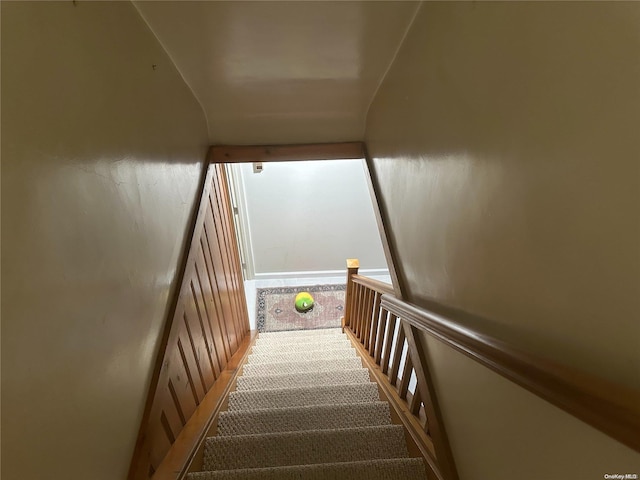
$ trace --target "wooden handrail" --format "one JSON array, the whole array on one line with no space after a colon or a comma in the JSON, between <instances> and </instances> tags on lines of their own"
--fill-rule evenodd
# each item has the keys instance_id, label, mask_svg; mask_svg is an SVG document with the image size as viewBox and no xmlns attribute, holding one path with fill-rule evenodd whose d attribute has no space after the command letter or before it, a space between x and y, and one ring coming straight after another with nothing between
<instances>
[{"instance_id":1,"label":"wooden handrail","mask_svg":"<svg viewBox=\"0 0 640 480\"><path fill-rule=\"evenodd\" d=\"M381 304L382 308L401 318L419 330L425 332L476 361L633 449L640 452L640 393L566 366L520 351L507 343L462 325L454 319L408 303L389 294L383 294Z\"/></svg>"},{"instance_id":2,"label":"wooden handrail","mask_svg":"<svg viewBox=\"0 0 640 480\"><path fill-rule=\"evenodd\" d=\"M352 280L354 283L362 285L366 287L379 293L388 294L393 294L394 292L393 286L389 284L370 278L356 274L352 276Z\"/></svg>"}]
</instances>

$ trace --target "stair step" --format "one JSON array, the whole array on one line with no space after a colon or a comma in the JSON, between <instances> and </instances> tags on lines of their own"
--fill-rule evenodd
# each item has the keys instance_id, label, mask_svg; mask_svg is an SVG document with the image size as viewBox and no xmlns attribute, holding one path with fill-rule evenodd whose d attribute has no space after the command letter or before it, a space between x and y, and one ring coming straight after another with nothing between
<instances>
[{"instance_id":1,"label":"stair step","mask_svg":"<svg viewBox=\"0 0 640 480\"><path fill-rule=\"evenodd\" d=\"M284 408L301 406L322 405L336 405L356 403L375 402L379 401L379 392L376 382L363 383L290 388L246 391L234 391L229 394L228 411L249 411L259 409Z\"/></svg>"},{"instance_id":2,"label":"stair step","mask_svg":"<svg viewBox=\"0 0 640 480\"><path fill-rule=\"evenodd\" d=\"M271 344L296 343L327 343L345 341L349 341L345 334L341 334L339 335L323 335L301 336L284 336L258 337L255 343L256 345Z\"/></svg>"},{"instance_id":3,"label":"stair step","mask_svg":"<svg viewBox=\"0 0 640 480\"><path fill-rule=\"evenodd\" d=\"M369 460L389 458L404 458L408 456L403 427L398 425L390 425L328 430L320 430L252 435L224 436L206 438L204 453L204 470L229 470L247 468L272 467L291 465L301 465Z\"/></svg>"},{"instance_id":4,"label":"stair step","mask_svg":"<svg viewBox=\"0 0 640 480\"><path fill-rule=\"evenodd\" d=\"M361 368L362 369L344 370L340 370L325 372L318 372L312 375L304 373L248 377L240 376L237 380L236 390L240 391L249 390L261 390L289 388L308 386L333 385L361 383L370 383L370 377L367 369Z\"/></svg>"},{"instance_id":5,"label":"stair step","mask_svg":"<svg viewBox=\"0 0 640 480\"><path fill-rule=\"evenodd\" d=\"M423 461L418 458L403 458L401 459L390 459L335 463L331 463L278 467L202 472L188 474L188 480L427 480Z\"/></svg>"},{"instance_id":6,"label":"stair step","mask_svg":"<svg viewBox=\"0 0 640 480\"><path fill-rule=\"evenodd\" d=\"M331 335L331 341L323 342L319 342L315 341L311 342L289 342L267 343L256 344L252 349L250 353L265 353L282 352L282 353L319 350L332 349L345 349L354 348L348 339L340 337L334 339Z\"/></svg>"},{"instance_id":7,"label":"stair step","mask_svg":"<svg viewBox=\"0 0 640 480\"><path fill-rule=\"evenodd\" d=\"M283 408L246 411L223 412L219 415L217 434L221 436L230 435L245 435L314 430L339 429L391 424L391 418L388 403L380 401L373 403L342 405L319 405L289 408Z\"/></svg>"},{"instance_id":8,"label":"stair step","mask_svg":"<svg viewBox=\"0 0 640 480\"><path fill-rule=\"evenodd\" d=\"M273 375L323 371L338 370L357 369L363 366L360 358L355 357L344 358L325 360L316 360L292 362L263 363L249 364L244 366L242 376Z\"/></svg>"},{"instance_id":9,"label":"stair step","mask_svg":"<svg viewBox=\"0 0 640 480\"><path fill-rule=\"evenodd\" d=\"M301 352L277 353L264 353L250 354L247 359L247 364L258 363L269 363L292 362L300 361L301 359L308 360L334 359L341 358L357 357L356 350L352 348L340 348L338 349L331 349L306 351L303 355Z\"/></svg>"},{"instance_id":10,"label":"stair step","mask_svg":"<svg viewBox=\"0 0 640 480\"><path fill-rule=\"evenodd\" d=\"M342 328L330 328L328 329L298 330L283 331L275 332L267 332L259 333L259 338L298 337L308 337L328 335L343 335Z\"/></svg>"}]
</instances>

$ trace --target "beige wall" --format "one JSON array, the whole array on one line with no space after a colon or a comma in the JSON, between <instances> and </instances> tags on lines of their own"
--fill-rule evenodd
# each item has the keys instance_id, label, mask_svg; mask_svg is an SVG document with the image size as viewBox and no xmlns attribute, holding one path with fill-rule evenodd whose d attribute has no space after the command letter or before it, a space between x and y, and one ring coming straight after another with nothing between
<instances>
[{"instance_id":1,"label":"beige wall","mask_svg":"<svg viewBox=\"0 0 640 480\"><path fill-rule=\"evenodd\" d=\"M127 474L169 296L173 286L185 232L196 198L207 142L206 123L200 106L134 7L129 2L2 3L2 349L2 478L8 480L80 478L122 480Z\"/></svg>"},{"instance_id":2,"label":"beige wall","mask_svg":"<svg viewBox=\"0 0 640 480\"><path fill-rule=\"evenodd\" d=\"M391 229L399 254L400 267L411 300L423 304L431 299L492 319L475 326L518 344L524 348L632 387L640 388L640 137L637 130L640 123L640 5L632 3L442 3L424 3L368 114L366 141L380 179L384 204L390 213ZM640 465L640 456L433 340L426 341L453 449L463 480L598 478Z\"/></svg>"}]
</instances>

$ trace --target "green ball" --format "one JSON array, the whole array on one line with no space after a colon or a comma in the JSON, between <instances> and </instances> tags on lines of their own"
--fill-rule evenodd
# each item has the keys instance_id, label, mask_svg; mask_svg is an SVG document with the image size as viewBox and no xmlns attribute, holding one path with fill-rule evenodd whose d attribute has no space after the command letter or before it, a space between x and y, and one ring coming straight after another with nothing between
<instances>
[{"instance_id":1,"label":"green ball","mask_svg":"<svg viewBox=\"0 0 640 480\"><path fill-rule=\"evenodd\" d=\"M310 293L306 292L301 292L296 295L295 302L295 307L297 311L303 313L308 311L312 309L314 305L314 300Z\"/></svg>"}]
</instances>

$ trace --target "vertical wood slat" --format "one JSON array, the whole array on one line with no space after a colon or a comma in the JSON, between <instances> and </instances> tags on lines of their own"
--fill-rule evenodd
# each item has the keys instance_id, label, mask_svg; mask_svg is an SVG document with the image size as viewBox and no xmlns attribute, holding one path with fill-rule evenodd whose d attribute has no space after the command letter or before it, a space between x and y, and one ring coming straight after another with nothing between
<instances>
[{"instance_id":1,"label":"vertical wood slat","mask_svg":"<svg viewBox=\"0 0 640 480\"><path fill-rule=\"evenodd\" d=\"M360 322L360 337L361 343L364 343L365 339L366 318L366 314L367 294L368 294L367 290L364 286L360 285L360 300L359 304L360 308L359 318Z\"/></svg>"},{"instance_id":2,"label":"vertical wood slat","mask_svg":"<svg viewBox=\"0 0 640 480\"><path fill-rule=\"evenodd\" d=\"M374 300L372 316L371 327L371 338L369 346L369 355L374 356L376 346L379 336L378 328L380 313L381 293L373 291L374 295Z\"/></svg>"},{"instance_id":3,"label":"vertical wood slat","mask_svg":"<svg viewBox=\"0 0 640 480\"><path fill-rule=\"evenodd\" d=\"M386 326L389 320L388 319L389 312L386 310L381 308L377 334L378 341L375 348L374 355L374 360L377 365L381 365L383 347L384 345L386 329Z\"/></svg>"},{"instance_id":4,"label":"vertical wood slat","mask_svg":"<svg viewBox=\"0 0 640 480\"><path fill-rule=\"evenodd\" d=\"M411 376L413 372L413 367L410 354L407 350L405 357L402 371L402 375L398 389L398 392L401 398L406 400Z\"/></svg>"},{"instance_id":5,"label":"vertical wood slat","mask_svg":"<svg viewBox=\"0 0 640 480\"><path fill-rule=\"evenodd\" d=\"M355 315L356 319L356 335L359 340L361 340L362 318L362 299L363 289L361 285L356 284L356 290L355 288L356 298L356 311Z\"/></svg>"},{"instance_id":6,"label":"vertical wood slat","mask_svg":"<svg viewBox=\"0 0 640 480\"><path fill-rule=\"evenodd\" d=\"M385 335L386 341L384 348L382 359L382 372L387 375L390 364L390 357L392 348L394 341L394 334L398 320L397 316L390 313Z\"/></svg>"},{"instance_id":7,"label":"vertical wood slat","mask_svg":"<svg viewBox=\"0 0 640 480\"><path fill-rule=\"evenodd\" d=\"M411 400L410 405L410 410L412 414L417 416L419 413L421 407L421 403L422 401L419 388L416 385L416 388Z\"/></svg>"},{"instance_id":8,"label":"vertical wood slat","mask_svg":"<svg viewBox=\"0 0 640 480\"><path fill-rule=\"evenodd\" d=\"M373 292L370 288L363 287L364 291L365 291L364 295L363 322L363 343L364 346L368 351L370 339L369 337L371 322L371 310L373 301L372 296Z\"/></svg>"},{"instance_id":9,"label":"vertical wood slat","mask_svg":"<svg viewBox=\"0 0 640 480\"><path fill-rule=\"evenodd\" d=\"M405 337L405 333L401 324L395 339L394 346L393 359L391 365L391 369L389 373L389 378L391 385L396 385L398 378L398 374L403 348L404 350Z\"/></svg>"},{"instance_id":10,"label":"vertical wood slat","mask_svg":"<svg viewBox=\"0 0 640 480\"><path fill-rule=\"evenodd\" d=\"M159 466L175 440L219 377L247 334L249 330L244 288L225 170L211 163L207 168L199 207L195 217L178 289L171 307L172 313L164 333L129 474L129 480L147 480Z\"/></svg>"}]
</instances>

